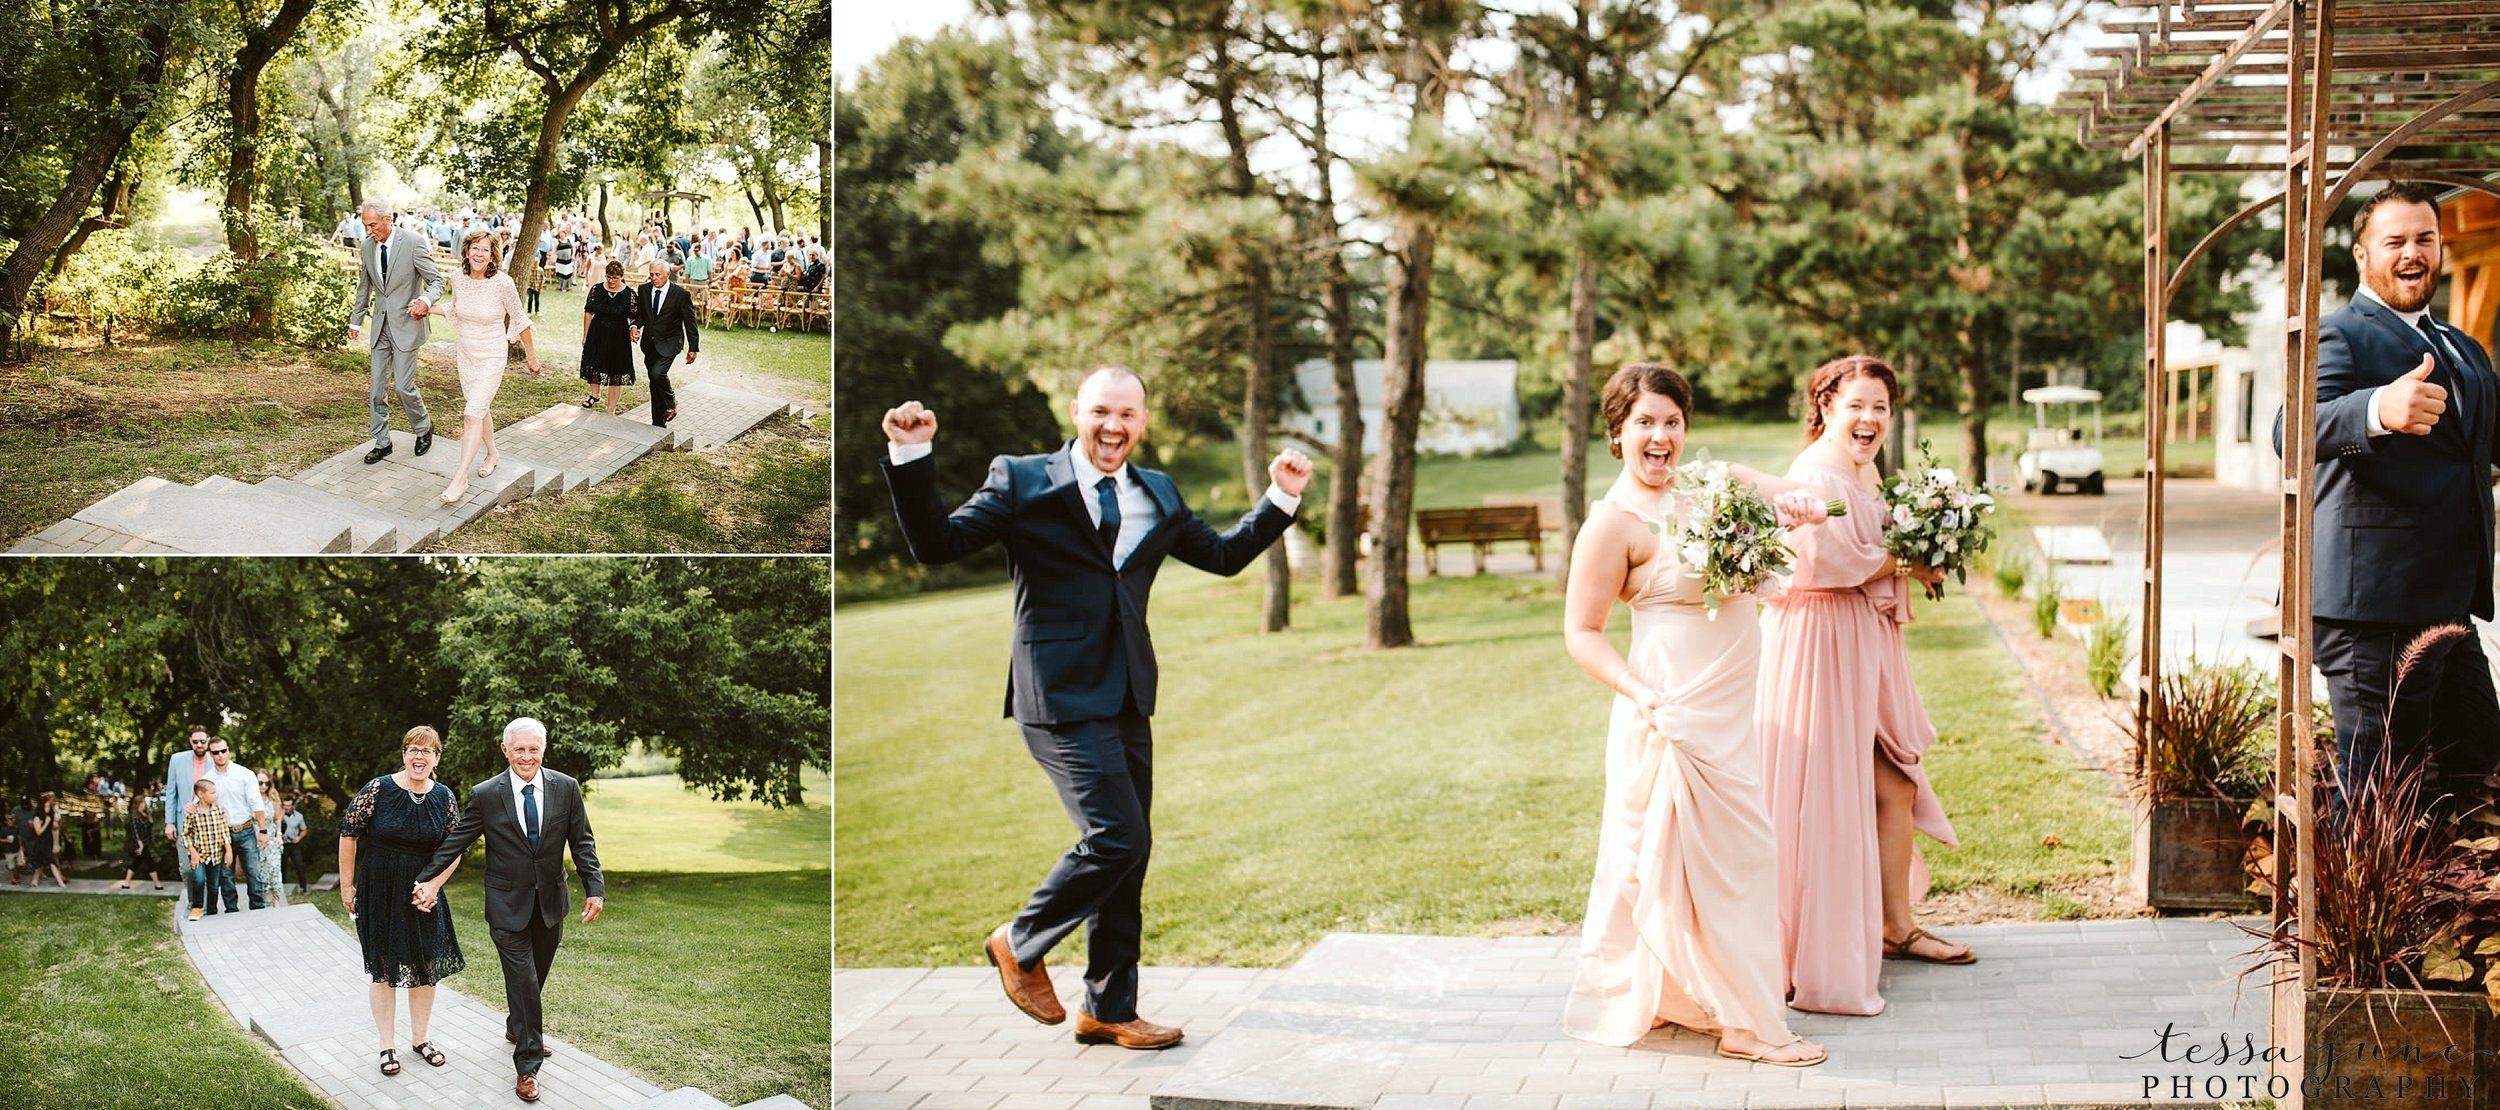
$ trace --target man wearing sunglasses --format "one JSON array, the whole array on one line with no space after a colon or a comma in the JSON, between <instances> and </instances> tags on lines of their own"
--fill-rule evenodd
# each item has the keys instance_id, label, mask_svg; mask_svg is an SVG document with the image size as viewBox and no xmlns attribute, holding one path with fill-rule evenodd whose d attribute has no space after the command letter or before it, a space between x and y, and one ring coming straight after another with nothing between
<instances>
[{"instance_id":1,"label":"man wearing sunglasses","mask_svg":"<svg viewBox=\"0 0 2500 1110\"><path fill-rule=\"evenodd\" d=\"M212 765L199 777L217 783L217 800L226 815L234 858L233 869L237 877L248 880L249 905L254 911L268 908L268 887L258 877L259 858L266 845L267 803L261 797L256 773L233 760L229 743L220 737L210 739L207 749ZM238 912L237 896L230 886L222 889L226 913Z\"/></svg>"}]
</instances>

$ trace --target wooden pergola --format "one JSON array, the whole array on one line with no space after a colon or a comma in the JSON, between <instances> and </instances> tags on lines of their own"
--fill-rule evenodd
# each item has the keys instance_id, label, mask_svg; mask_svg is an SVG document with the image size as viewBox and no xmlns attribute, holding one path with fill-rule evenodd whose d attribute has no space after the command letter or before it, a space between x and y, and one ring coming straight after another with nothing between
<instances>
[{"instance_id":1,"label":"wooden pergola","mask_svg":"<svg viewBox=\"0 0 2500 1110\"><path fill-rule=\"evenodd\" d=\"M2082 143L2144 159L2145 395L2148 403L2143 598L2137 711L2144 728L2159 728L2166 718L2161 692L2165 330L2170 303L2202 256L2234 228L2281 204L2286 274L2281 613L2277 766L2275 837L2275 927L2306 937L2315 891L2313 788L2318 770L2311 706L2312 478L2315 470L2317 321L2324 230L2339 206L2362 181L2411 178L2499 196L2490 162L2444 157L2437 146L2500 141L2500 5L2492 1L2284 0L2225 3L2118 0L2119 11L2101 26L2112 42L2089 50L2105 64L2080 71L2058 110L2081 117ZM2168 252L2172 176L2187 173L2280 174L2284 188L2225 219L2176 260ZM2284 968L2272 1006L2273 1042L2299 1053L2306 1040L2305 995L2318 984L2314 950L2301 944L2295 974ZM2274 1064L2292 1082L2287 1107L2301 1106L2300 1062ZM2452 316L2490 294L2452 301Z\"/></svg>"}]
</instances>

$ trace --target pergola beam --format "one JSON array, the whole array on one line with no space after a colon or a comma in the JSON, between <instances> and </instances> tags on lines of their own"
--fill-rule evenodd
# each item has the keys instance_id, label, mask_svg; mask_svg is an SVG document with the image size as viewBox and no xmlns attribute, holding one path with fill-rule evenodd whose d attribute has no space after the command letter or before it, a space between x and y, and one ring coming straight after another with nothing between
<instances>
[{"instance_id":1,"label":"pergola beam","mask_svg":"<svg viewBox=\"0 0 2500 1110\"><path fill-rule=\"evenodd\" d=\"M2125 150L2130 160L2140 157L2170 119L2205 92L2219 85L2230 75L2241 56L2254 48L2268 31L2283 20L2292 7L2293 0L2273 0L2242 35L2196 77L2187 89L2181 92L2161 114L2144 128Z\"/></svg>"}]
</instances>

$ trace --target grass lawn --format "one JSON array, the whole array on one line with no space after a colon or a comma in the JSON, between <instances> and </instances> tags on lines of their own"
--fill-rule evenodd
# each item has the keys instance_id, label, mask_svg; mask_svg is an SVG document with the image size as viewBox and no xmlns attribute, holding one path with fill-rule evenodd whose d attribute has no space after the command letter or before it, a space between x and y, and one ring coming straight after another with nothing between
<instances>
[{"instance_id":1,"label":"grass lawn","mask_svg":"<svg viewBox=\"0 0 2500 1110\"><path fill-rule=\"evenodd\" d=\"M14 496L0 506L0 548L42 529L145 475L189 484L216 473L247 482L297 472L358 442L368 427L369 367L362 347L316 352L264 344L239 350L225 341L137 339L104 350L87 340L40 348L28 363L0 366L0 471L11 475ZM822 551L830 549L830 439L821 416L812 425L782 417L717 456L655 458L593 489L515 506L460 534L450 545L461 551ZM719 328L706 331L703 359L673 377L783 396L824 413L830 406L830 340L823 334ZM499 425L584 394L577 372L580 326L579 291L546 294L536 328L545 376L534 380L514 366L498 393L495 409ZM446 438L458 431L459 388L447 344L454 330L445 325L420 361L419 384ZM628 389L627 407L647 398L647 383Z\"/></svg>"},{"instance_id":2,"label":"grass lawn","mask_svg":"<svg viewBox=\"0 0 2500 1110\"><path fill-rule=\"evenodd\" d=\"M1148 959L1161 964L1285 965L1329 930L1461 934L1575 927L1585 902L1601 796L1606 697L1560 650L1560 600L1543 581L1471 576L1413 580L1415 625L1426 646L1379 654L1362 650L1362 600L1315 601L1306 579L1289 634L1257 635L1254 579L1218 580L1178 566L1166 571L1154 624L1164 676L1158 713L1157 850L1147 894ZM1012 914L1072 835L1053 792L997 709L1011 625L1007 592L996 587L848 607L837 616L835 960L848 968L972 963L979 937ZM1981 883L2023 895L2062 880L2110 874L2126 843L2125 817L2102 783L2038 740L2042 730L2018 674L1967 597L1956 594L1911 625L1912 663L1943 736L1930 771L1966 847L1928 852L1939 891Z\"/></svg>"},{"instance_id":3,"label":"grass lawn","mask_svg":"<svg viewBox=\"0 0 2500 1110\"><path fill-rule=\"evenodd\" d=\"M88 897L0 892L0 1075L6 1075L9 1105L155 1110L160 1107L195 1105L210 1091L226 1106L326 1108L331 1103L300 1080L265 1043L234 1024L189 963L171 929L166 900L154 898Z\"/></svg>"},{"instance_id":4,"label":"grass lawn","mask_svg":"<svg viewBox=\"0 0 2500 1110\"><path fill-rule=\"evenodd\" d=\"M830 865L831 833L828 815L830 775L812 770L802 784L810 804L776 810L757 801L717 802L700 792L687 790L674 775L596 779L589 785L586 803L596 832L602 867L622 872L687 872L730 873L827 869Z\"/></svg>"},{"instance_id":5,"label":"grass lawn","mask_svg":"<svg viewBox=\"0 0 2500 1110\"><path fill-rule=\"evenodd\" d=\"M733 1105L785 1091L816 1108L831 1106L830 964L825 942L829 916L823 869L737 873L627 873L610 865L606 880L607 909L596 924L579 922L579 893L544 995L548 1031L667 1089L691 1084ZM446 892L469 966L447 984L488 1006L501 1009L504 994L482 915L482 864L474 858L458 871ZM344 927L353 928L332 890L310 900Z\"/></svg>"}]
</instances>

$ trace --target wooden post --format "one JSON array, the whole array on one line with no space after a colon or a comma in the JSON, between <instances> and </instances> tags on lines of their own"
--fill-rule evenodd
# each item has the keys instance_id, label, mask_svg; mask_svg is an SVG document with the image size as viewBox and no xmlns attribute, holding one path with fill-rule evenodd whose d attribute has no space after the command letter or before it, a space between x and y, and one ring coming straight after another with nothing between
<instances>
[{"instance_id":1,"label":"wooden post","mask_svg":"<svg viewBox=\"0 0 2500 1110\"><path fill-rule=\"evenodd\" d=\"M2167 309L2164 293L2170 273L2168 260L2170 129L2165 123L2144 152L2143 276L2145 293L2145 333L2144 394L2150 407L2145 417L2145 508L2142 529L2144 560L2138 648L2137 721L2145 734L2157 734L2166 720L2160 687L2161 663L2165 437L2172 383L2166 367L2165 341ZM2136 771L2142 773L2143 746L2137 745Z\"/></svg>"}]
</instances>

